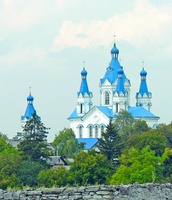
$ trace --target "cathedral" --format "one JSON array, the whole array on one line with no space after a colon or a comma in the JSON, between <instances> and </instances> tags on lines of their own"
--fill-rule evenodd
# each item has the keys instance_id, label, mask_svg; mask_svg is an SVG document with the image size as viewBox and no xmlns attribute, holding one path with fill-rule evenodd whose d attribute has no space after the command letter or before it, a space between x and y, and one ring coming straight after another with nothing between
<instances>
[{"instance_id":1,"label":"cathedral","mask_svg":"<svg viewBox=\"0 0 172 200\"><path fill-rule=\"evenodd\" d=\"M95 106L92 102L93 95L88 86L87 79L87 72L85 68L81 71L81 81L80 90L77 92L76 107L68 118L70 124L70 128L72 128L77 138L100 138L102 133L105 129L110 120L114 121L120 110L124 110L128 111L135 119L145 120L150 127L155 127L158 123L159 117L152 114L150 110L152 105L151 101L152 95L149 91L147 85L146 79L147 73L144 68L141 70L140 75L141 78L139 91L136 94L136 105L131 107L130 102L130 81L125 74L123 67L121 66L118 58L119 56L119 51L115 42L111 52L111 60L105 72L104 77L100 79L99 88L100 86L100 105Z\"/></svg>"}]
</instances>

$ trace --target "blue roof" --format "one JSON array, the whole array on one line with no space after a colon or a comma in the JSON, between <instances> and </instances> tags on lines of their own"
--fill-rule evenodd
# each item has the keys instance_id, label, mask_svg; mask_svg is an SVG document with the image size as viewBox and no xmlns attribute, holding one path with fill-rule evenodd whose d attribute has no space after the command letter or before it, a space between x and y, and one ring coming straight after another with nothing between
<instances>
[{"instance_id":1,"label":"blue roof","mask_svg":"<svg viewBox=\"0 0 172 200\"><path fill-rule=\"evenodd\" d=\"M160 118L156 116L149 111L144 108L140 106L136 107L130 107L129 105L128 110L128 112L130 112L134 118ZM110 118L114 118L115 116L113 114L113 110L105 106L94 106L98 109L105 115ZM76 108L73 112L68 118L69 119L83 118L85 116L78 116Z\"/></svg>"},{"instance_id":2,"label":"blue roof","mask_svg":"<svg viewBox=\"0 0 172 200\"><path fill-rule=\"evenodd\" d=\"M27 98L28 105L27 106L24 116L21 117L22 121L23 120L26 118L27 119L31 119L32 116L36 110L35 109L33 105L33 101L34 99L32 95L30 94ZM38 115L37 117L39 117Z\"/></svg>"},{"instance_id":3,"label":"blue roof","mask_svg":"<svg viewBox=\"0 0 172 200\"><path fill-rule=\"evenodd\" d=\"M86 78L87 76L87 70L86 72L85 67L81 72L81 76L82 78L79 92L78 93L78 97L80 94L84 95L85 93L89 95L90 97L91 92L90 94L89 90Z\"/></svg>"},{"instance_id":4,"label":"blue roof","mask_svg":"<svg viewBox=\"0 0 172 200\"><path fill-rule=\"evenodd\" d=\"M115 117L113 116L113 112L112 109L109 108L104 106L96 106L91 109L96 108L98 109L103 113L108 117L111 118ZM77 109L75 109L72 113L67 119L72 119L83 118L87 113L83 116L79 116L77 113Z\"/></svg>"},{"instance_id":5,"label":"blue roof","mask_svg":"<svg viewBox=\"0 0 172 200\"><path fill-rule=\"evenodd\" d=\"M119 95L121 92L125 95L127 92L124 87L124 83L123 78L124 72L122 68L121 67L118 71L118 80L116 90L112 93L117 93Z\"/></svg>"},{"instance_id":6,"label":"blue roof","mask_svg":"<svg viewBox=\"0 0 172 200\"><path fill-rule=\"evenodd\" d=\"M94 146L98 141L98 139L96 138L76 138L80 144L81 142L85 143L84 149L87 150L89 150L94 147Z\"/></svg>"},{"instance_id":7,"label":"blue roof","mask_svg":"<svg viewBox=\"0 0 172 200\"><path fill-rule=\"evenodd\" d=\"M147 72L143 69L142 70L140 73L141 77L141 80L139 92L136 93L136 98L140 93L143 97L144 94L151 95L151 94L148 90L146 79Z\"/></svg>"},{"instance_id":8,"label":"blue roof","mask_svg":"<svg viewBox=\"0 0 172 200\"><path fill-rule=\"evenodd\" d=\"M109 108L105 106L96 106L96 108L97 108L107 116L107 117L112 118L114 117L112 109Z\"/></svg>"},{"instance_id":9,"label":"blue roof","mask_svg":"<svg viewBox=\"0 0 172 200\"><path fill-rule=\"evenodd\" d=\"M128 112L130 112L134 118L160 118L156 116L144 108L139 106L137 107L130 107L128 108Z\"/></svg>"},{"instance_id":10,"label":"blue roof","mask_svg":"<svg viewBox=\"0 0 172 200\"><path fill-rule=\"evenodd\" d=\"M33 104L28 104L25 112L24 116L21 117L22 121L24 118L30 119L34 113L35 111Z\"/></svg>"},{"instance_id":11,"label":"blue roof","mask_svg":"<svg viewBox=\"0 0 172 200\"><path fill-rule=\"evenodd\" d=\"M77 114L77 109L75 108L71 115L67 118L70 119L77 118L81 118L82 117Z\"/></svg>"},{"instance_id":12,"label":"blue roof","mask_svg":"<svg viewBox=\"0 0 172 200\"><path fill-rule=\"evenodd\" d=\"M103 78L101 80L100 78L100 82L102 85L105 81L106 80L107 80L112 84L116 81L118 77L118 73L117 73L118 71L121 67L117 57L112 56L112 58L109 65L106 69L106 72ZM125 74L124 72L124 79L123 77L124 84L127 79ZM117 51L113 49L110 51L112 51L111 53L115 51Z\"/></svg>"}]
</instances>

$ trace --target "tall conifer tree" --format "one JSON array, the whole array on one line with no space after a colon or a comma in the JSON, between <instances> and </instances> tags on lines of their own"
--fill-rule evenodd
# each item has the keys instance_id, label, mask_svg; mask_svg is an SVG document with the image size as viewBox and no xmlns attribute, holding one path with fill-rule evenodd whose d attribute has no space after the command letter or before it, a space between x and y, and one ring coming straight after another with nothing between
<instances>
[{"instance_id":1,"label":"tall conifer tree","mask_svg":"<svg viewBox=\"0 0 172 200\"><path fill-rule=\"evenodd\" d=\"M113 163L118 157L121 153L121 141L120 136L119 136L117 127L110 121L106 128L106 131L102 133L102 137L99 140L98 147L101 153L102 153L107 156L107 159L111 162Z\"/></svg>"},{"instance_id":2,"label":"tall conifer tree","mask_svg":"<svg viewBox=\"0 0 172 200\"><path fill-rule=\"evenodd\" d=\"M25 134L23 141L19 144L18 149L19 147L19 151L21 151L24 159L26 160L30 160L34 161L43 162L48 158L49 153L47 140L47 136L49 128L46 128L42 122L41 121L40 117L37 116L36 111L35 111L31 119L27 121L25 125L23 130Z\"/></svg>"}]
</instances>

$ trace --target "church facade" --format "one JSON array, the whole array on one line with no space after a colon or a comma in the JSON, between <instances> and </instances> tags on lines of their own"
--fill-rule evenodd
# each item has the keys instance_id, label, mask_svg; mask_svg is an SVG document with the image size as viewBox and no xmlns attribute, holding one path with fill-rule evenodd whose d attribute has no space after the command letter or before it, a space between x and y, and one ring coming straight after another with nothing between
<instances>
[{"instance_id":1,"label":"church facade","mask_svg":"<svg viewBox=\"0 0 172 200\"><path fill-rule=\"evenodd\" d=\"M111 52L111 60L106 70L104 77L100 79L99 88L100 86L100 105L94 106L92 102L93 96L92 92L90 92L87 81L87 72L85 68L81 71L81 82L80 89L77 93L77 98L76 100L77 104L74 110L68 118L70 124L70 128L72 128L77 138L100 138L102 133L105 129L110 120L114 121L116 117L121 110L125 110L132 114L135 119L145 120L150 127L155 127L158 123L159 117L155 116L150 110L152 105L151 101L152 95L149 91L147 85L146 79L147 73L143 67L140 73L141 79L139 91L136 94L136 105L131 107L130 102L130 80L126 76L123 68L120 64L118 57L119 57L119 51L116 46L115 42Z\"/></svg>"}]
</instances>

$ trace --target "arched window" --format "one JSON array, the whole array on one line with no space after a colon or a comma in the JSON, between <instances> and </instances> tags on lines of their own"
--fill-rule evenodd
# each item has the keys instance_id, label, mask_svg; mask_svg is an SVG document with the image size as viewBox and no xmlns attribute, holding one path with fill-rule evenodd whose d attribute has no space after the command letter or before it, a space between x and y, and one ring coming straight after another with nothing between
<instances>
[{"instance_id":1,"label":"arched window","mask_svg":"<svg viewBox=\"0 0 172 200\"><path fill-rule=\"evenodd\" d=\"M104 133L104 125L101 125L101 133Z\"/></svg>"},{"instance_id":2,"label":"arched window","mask_svg":"<svg viewBox=\"0 0 172 200\"><path fill-rule=\"evenodd\" d=\"M80 113L83 113L83 104L80 104Z\"/></svg>"},{"instance_id":3,"label":"arched window","mask_svg":"<svg viewBox=\"0 0 172 200\"><path fill-rule=\"evenodd\" d=\"M83 126L79 126L79 138L83 138L82 137Z\"/></svg>"},{"instance_id":4,"label":"arched window","mask_svg":"<svg viewBox=\"0 0 172 200\"><path fill-rule=\"evenodd\" d=\"M127 110L127 102L124 103L125 107L125 110Z\"/></svg>"},{"instance_id":5,"label":"arched window","mask_svg":"<svg viewBox=\"0 0 172 200\"><path fill-rule=\"evenodd\" d=\"M118 113L119 107L118 109L119 106L118 102L117 104L116 102L116 113Z\"/></svg>"},{"instance_id":6,"label":"arched window","mask_svg":"<svg viewBox=\"0 0 172 200\"><path fill-rule=\"evenodd\" d=\"M93 127L91 126L89 126L89 137L92 138L93 136Z\"/></svg>"},{"instance_id":7,"label":"arched window","mask_svg":"<svg viewBox=\"0 0 172 200\"><path fill-rule=\"evenodd\" d=\"M109 105L110 101L110 96L108 91L106 91L105 94L105 105Z\"/></svg>"},{"instance_id":8,"label":"arched window","mask_svg":"<svg viewBox=\"0 0 172 200\"><path fill-rule=\"evenodd\" d=\"M98 126L95 126L95 138L98 138Z\"/></svg>"}]
</instances>

